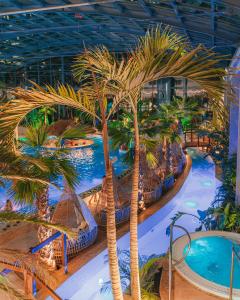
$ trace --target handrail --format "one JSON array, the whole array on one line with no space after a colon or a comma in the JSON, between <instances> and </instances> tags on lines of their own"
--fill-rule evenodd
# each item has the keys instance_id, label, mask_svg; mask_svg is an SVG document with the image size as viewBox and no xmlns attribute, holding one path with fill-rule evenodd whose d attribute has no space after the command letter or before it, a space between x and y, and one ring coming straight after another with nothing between
<instances>
[{"instance_id":1,"label":"handrail","mask_svg":"<svg viewBox=\"0 0 240 300\"><path fill-rule=\"evenodd\" d=\"M170 240L169 259L169 300L171 300L172 292L172 271L173 267L174 267L180 263L185 259L189 252L191 248L191 238L189 233L184 227L179 225L175 225L174 222L170 225ZM175 260L173 264L172 249L172 247L175 241L173 241L173 228L175 227L181 229L185 232L188 237L188 249L184 256L180 259L176 261Z\"/></svg>"},{"instance_id":2,"label":"handrail","mask_svg":"<svg viewBox=\"0 0 240 300\"><path fill-rule=\"evenodd\" d=\"M172 264L174 267L181 263L181 262L185 260L185 259L189 253L191 248L191 244L192 240L190 235L188 231L182 226L178 225L173 225L173 226L183 230L186 234L188 237L188 248L186 252L182 257L182 258L176 261L177 260L172 259L173 262L174 260L174 264ZM176 240L172 242L172 247L173 245L176 241Z\"/></svg>"},{"instance_id":3,"label":"handrail","mask_svg":"<svg viewBox=\"0 0 240 300\"><path fill-rule=\"evenodd\" d=\"M199 220L205 227L206 230L206 228L205 224L202 221L198 216L190 213L182 213L177 216L177 217L173 219L172 223L170 225L170 238L169 257L169 300L173 299L172 298L172 271L173 267L174 267L182 262L186 258L190 251L191 247L191 241L192 243L191 237L187 229L182 226L178 225L175 224L178 219L185 215L191 216ZM181 229L185 232L188 238L188 248L185 254L182 258L177 261L173 261L172 253L173 245L175 241L173 241L173 228L175 227Z\"/></svg>"},{"instance_id":4,"label":"handrail","mask_svg":"<svg viewBox=\"0 0 240 300\"><path fill-rule=\"evenodd\" d=\"M240 263L240 257L236 251L235 246L234 248L234 244L232 244L232 248L231 263L230 280L230 285L229 296L229 300L232 300L233 298L233 288L234 272L234 257L236 257Z\"/></svg>"}]
</instances>

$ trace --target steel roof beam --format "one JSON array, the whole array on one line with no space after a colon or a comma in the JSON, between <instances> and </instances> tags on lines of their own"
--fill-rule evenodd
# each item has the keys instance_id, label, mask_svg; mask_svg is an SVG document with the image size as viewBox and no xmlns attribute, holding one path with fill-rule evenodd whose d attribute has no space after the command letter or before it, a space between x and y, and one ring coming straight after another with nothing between
<instances>
[{"instance_id":1,"label":"steel roof beam","mask_svg":"<svg viewBox=\"0 0 240 300\"><path fill-rule=\"evenodd\" d=\"M180 13L178 8L177 3L176 1L172 1L171 4L172 7L177 18L181 24L183 28L184 32L187 37L190 43L191 41L192 43L192 39L187 29L186 28L184 20L184 18Z\"/></svg>"},{"instance_id":2,"label":"steel roof beam","mask_svg":"<svg viewBox=\"0 0 240 300\"><path fill-rule=\"evenodd\" d=\"M137 29L131 29L129 28L127 29L119 27L111 27L104 25L80 25L82 26L76 25L72 25L74 26L63 26L55 27L39 28L31 29L16 31L10 31L0 32L0 39L8 39L10 38L23 36L35 34L46 33L55 32L53 33L64 31L83 30L91 31L95 31L102 30L106 32L114 32L130 34L137 34L137 35L141 34L141 31Z\"/></svg>"},{"instance_id":3,"label":"steel roof beam","mask_svg":"<svg viewBox=\"0 0 240 300\"><path fill-rule=\"evenodd\" d=\"M214 34L212 37L212 46L215 46L215 42L216 42L215 38L216 28L216 24L215 9L216 3L215 3L216 1L215 0L211 0L211 16L210 14L211 18L211 29Z\"/></svg>"},{"instance_id":4,"label":"steel roof beam","mask_svg":"<svg viewBox=\"0 0 240 300\"><path fill-rule=\"evenodd\" d=\"M121 14L125 12L125 8L122 4L115 2L112 3L113 8L114 8Z\"/></svg>"},{"instance_id":5,"label":"steel roof beam","mask_svg":"<svg viewBox=\"0 0 240 300\"><path fill-rule=\"evenodd\" d=\"M98 0L94 1L88 1L80 3L74 4L69 4L57 5L51 6L53 5L38 7L22 9L18 9L14 11L8 11L2 12L1 11L0 16L6 16L20 14L24 14L36 12L46 11L63 9L70 8L75 8L80 7L89 6L97 4L113 3L120 0Z\"/></svg>"},{"instance_id":6,"label":"steel roof beam","mask_svg":"<svg viewBox=\"0 0 240 300\"><path fill-rule=\"evenodd\" d=\"M144 0L138 0L139 5L142 7L146 14L150 17L152 17L154 14L153 10L146 4Z\"/></svg>"}]
</instances>

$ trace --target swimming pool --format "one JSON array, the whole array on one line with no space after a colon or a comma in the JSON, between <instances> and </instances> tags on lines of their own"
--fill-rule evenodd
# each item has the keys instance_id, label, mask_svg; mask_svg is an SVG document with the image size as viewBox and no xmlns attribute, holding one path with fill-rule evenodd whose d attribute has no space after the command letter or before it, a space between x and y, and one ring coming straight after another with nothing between
<instances>
[{"instance_id":1,"label":"swimming pool","mask_svg":"<svg viewBox=\"0 0 240 300\"><path fill-rule=\"evenodd\" d=\"M213 200L215 195L216 189L220 183L215 177L215 169L214 164L210 158L204 159L203 155L194 149L189 149L189 153L193 160L192 169L189 175L178 194L160 210L143 222L138 227L139 251L141 255L161 254L167 251L169 244L169 239L166 235L166 229L170 223L173 216L179 211L183 211L195 214L197 209L203 210L207 208ZM111 293L101 293L100 290L104 282L109 281L109 274L108 263L106 259L107 253L106 249L98 255L70 277L57 289L57 293L64 299L77 300L81 299L88 300L113 300ZM189 216L179 220L178 224L183 225L190 231L194 231L196 227L196 220ZM125 250L129 249L129 232L118 240L118 249ZM182 232L175 231L174 238L182 235Z\"/></svg>"},{"instance_id":2,"label":"swimming pool","mask_svg":"<svg viewBox=\"0 0 240 300\"><path fill-rule=\"evenodd\" d=\"M180 274L183 277L198 288L210 294L213 294L222 298L229 299L229 291L231 267L231 263L232 245L234 245L236 252L239 256L240 248L240 235L234 232L218 231L206 231L204 232L197 232L191 233L191 248L185 260L176 265L176 269ZM188 240L186 236L182 236L174 242L173 251L173 259L177 261L181 259L186 251L186 247ZM240 263L235 256L234 261L233 292L233 300L240 300L240 284L239 280L240 276Z\"/></svg>"},{"instance_id":3,"label":"swimming pool","mask_svg":"<svg viewBox=\"0 0 240 300\"><path fill-rule=\"evenodd\" d=\"M88 147L80 148L72 150L68 150L65 155L75 166L79 177L80 183L76 189L76 192L79 193L83 192L91 188L96 186L102 182L102 178L105 174L104 159L102 139L100 136L90 138L94 140L94 144ZM115 173L118 175L127 169L127 165L123 163L122 158L123 156L117 151L111 150L111 158L116 158L114 164ZM55 204L59 199L62 191L52 186L50 188L49 195L50 205ZM4 206L5 202L8 197L7 188L0 187L0 208ZM25 147L25 152L30 155L34 155L36 149L28 147ZM61 187L63 187L62 178L59 177L57 184Z\"/></svg>"},{"instance_id":4,"label":"swimming pool","mask_svg":"<svg viewBox=\"0 0 240 300\"><path fill-rule=\"evenodd\" d=\"M240 250L239 246L229 238L222 236L206 236L193 240L191 244L191 248L185 260L188 266L195 272L204 278L217 284L222 285L226 287L230 286L231 254L232 252L232 247L233 243L236 250L239 252ZM240 264L235 256L233 288L240 289ZM185 253L186 249L185 247L184 251Z\"/></svg>"}]
</instances>

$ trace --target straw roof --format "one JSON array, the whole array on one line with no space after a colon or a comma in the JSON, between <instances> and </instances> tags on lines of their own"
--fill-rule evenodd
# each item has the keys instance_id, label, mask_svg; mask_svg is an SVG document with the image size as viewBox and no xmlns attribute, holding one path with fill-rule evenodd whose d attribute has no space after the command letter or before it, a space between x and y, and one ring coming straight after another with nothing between
<instances>
[{"instance_id":1,"label":"straw roof","mask_svg":"<svg viewBox=\"0 0 240 300\"><path fill-rule=\"evenodd\" d=\"M78 232L81 230L88 228L88 224L84 217L78 197L75 192L65 187L65 188L60 200L57 205L55 209L52 218L52 222L60 224L72 229L74 231Z\"/></svg>"}]
</instances>

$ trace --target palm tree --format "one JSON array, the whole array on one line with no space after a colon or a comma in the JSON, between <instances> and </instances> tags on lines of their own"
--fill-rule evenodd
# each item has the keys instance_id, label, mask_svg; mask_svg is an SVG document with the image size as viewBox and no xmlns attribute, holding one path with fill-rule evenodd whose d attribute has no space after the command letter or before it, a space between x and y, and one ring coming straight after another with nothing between
<instances>
[{"instance_id":1,"label":"palm tree","mask_svg":"<svg viewBox=\"0 0 240 300\"><path fill-rule=\"evenodd\" d=\"M23 141L23 143L33 147L38 147L43 145L46 143L48 136L48 125L44 124L42 124L41 122L34 126L32 125L28 125L26 132L26 140Z\"/></svg>"},{"instance_id":2,"label":"palm tree","mask_svg":"<svg viewBox=\"0 0 240 300\"><path fill-rule=\"evenodd\" d=\"M130 230L131 266L131 290L133 299L141 299L139 279L138 256L137 229L138 191L139 165L139 132L137 112L137 104L140 97L141 89L146 83L163 78L170 77L190 79L199 84L200 87L206 91L212 102L214 107L219 110L222 108L223 97L226 86L223 78L226 74L224 69L217 66L222 59L214 53L205 49L201 45L192 50L188 51L187 46L184 40L171 32L169 28L163 30L159 27L148 32L144 37L140 38L139 43L135 50L130 52L127 61L124 57L119 63L105 48L102 52L99 49L91 51L89 54L92 67L95 73L117 82L120 89L118 97L122 98L130 104L134 118L135 143L133 177L131 207Z\"/></svg>"},{"instance_id":3,"label":"palm tree","mask_svg":"<svg viewBox=\"0 0 240 300\"><path fill-rule=\"evenodd\" d=\"M33 147L40 147L45 145L48 140L49 126L41 123L35 126L31 125L30 124L27 128L26 135L26 140L20 141L24 144ZM65 129L62 134L56 137L56 147L61 147L63 143L62 143L64 139L84 138L86 135L86 133L91 133L94 131L90 127L85 125L80 125L82 126L73 126L75 127Z\"/></svg>"},{"instance_id":4,"label":"palm tree","mask_svg":"<svg viewBox=\"0 0 240 300\"><path fill-rule=\"evenodd\" d=\"M130 238L131 242L131 289L133 300L141 298L139 279L138 256L137 229L138 191L139 163L139 133L137 113L137 103L140 98L141 89L146 83L166 77L180 77L189 79L198 84L208 95L215 109L220 110L222 106L223 98L226 87L224 82L225 70L217 66L222 59L213 52L207 50L201 45L190 51L183 39L172 33L169 28L164 30L157 28L148 32L145 37L140 39L137 48L119 61L105 47L86 51L76 63L75 75L81 76L88 70L88 74L92 77L91 85L86 94L93 95L92 90L95 94L94 98L86 97L79 92L75 93L73 89L69 87L61 86L60 93L49 89L49 93L42 89L26 91L18 88L15 92L17 99L13 100L4 108L0 121L0 138L5 137L5 144L14 148L13 139L13 133L14 129L26 114L35 108L43 106L56 104L70 106L90 114L102 122L105 151L108 155L107 141L107 124L108 116L117 109L119 103L124 100L130 104L134 117L135 140L134 144L135 148L132 197L131 202ZM108 182L109 220L111 220L112 230L109 237L111 277L113 284L113 292L115 299L122 299L120 285L119 273L117 268L116 241L113 227L115 223L111 174L111 165L107 154L105 159ZM106 95L112 96L114 103L106 118ZM98 117L95 111L96 98L99 104L99 108L103 114L103 120ZM86 78L85 87L89 78Z\"/></svg>"},{"instance_id":5,"label":"palm tree","mask_svg":"<svg viewBox=\"0 0 240 300\"><path fill-rule=\"evenodd\" d=\"M45 126L49 124L49 120L48 117L53 115L56 111L56 109L52 107L48 106L45 106L41 108L38 113L40 116L44 116L43 117L44 124Z\"/></svg>"},{"instance_id":6,"label":"palm tree","mask_svg":"<svg viewBox=\"0 0 240 300\"><path fill-rule=\"evenodd\" d=\"M15 94L17 98L10 104L15 105L24 104L27 106L19 110L13 119L9 114L10 119L5 119L10 127L14 126L13 123L19 123L29 111L37 107L56 104L69 106L84 112L101 122L104 150L104 155L107 185L107 235L109 256L111 280L112 280L112 288L115 299L121 300L123 299L117 258L117 244L116 233L115 210L115 202L113 188L113 183L112 164L109 157L109 149L108 126L107 121L110 116L110 112L107 114L107 95L109 95L111 85L111 91L114 90L114 84L107 86L107 83L94 76L88 78L88 86L84 87L84 92L80 91L75 92L73 88L69 86L59 85L57 89L47 86L47 91L38 86L37 89L29 90L27 95L27 91L21 88L16 90ZM5 137L3 147L8 147L15 148L12 134L6 129L3 119L0 121L1 127L5 133ZM45 203L46 196L43 195L41 203ZM81 61L85 59L85 57L81 57ZM89 82L91 82L93 86L89 86ZM87 59L84 63L88 65ZM91 70L91 66L88 68L85 69ZM10 112L12 108L8 107ZM112 105L116 105L114 101Z\"/></svg>"},{"instance_id":7,"label":"palm tree","mask_svg":"<svg viewBox=\"0 0 240 300\"><path fill-rule=\"evenodd\" d=\"M74 187L77 183L77 175L73 166L67 161L57 154L50 156L44 156L40 158L26 156L19 153L17 154L10 152L4 154L3 149L0 152L0 164L1 168L0 177L0 182L3 186L6 180L11 180L11 184L9 192L12 197L13 197L14 201L20 204L33 204L33 201L36 201L38 216L44 223L39 226L38 235L40 243L51 235L53 230L43 224L50 221L50 217L48 203L48 188L51 180L55 180L61 175L64 177L70 187ZM52 247L50 245L43 248L41 254L43 258L52 254ZM53 263L55 262L49 258L49 263Z\"/></svg>"},{"instance_id":8,"label":"palm tree","mask_svg":"<svg viewBox=\"0 0 240 300\"><path fill-rule=\"evenodd\" d=\"M158 161L156 155L156 149L161 140L159 136L159 132L160 128L158 121L160 117L158 111L151 111L143 110L143 105L142 101L139 101L137 106L138 112L139 132L140 154L139 172L138 185L138 195L140 207L142 210L144 207L144 200L143 196L144 184L144 177L150 176L148 174L144 174L144 166L146 161L149 168L154 169L157 165ZM109 125L109 130L112 140L112 144L115 149L119 147L124 144L128 150L125 160L131 163L133 162L133 152L135 155L134 142L135 137L134 126L134 117L132 113L127 111L123 109L120 116L118 120L112 121Z\"/></svg>"}]
</instances>

